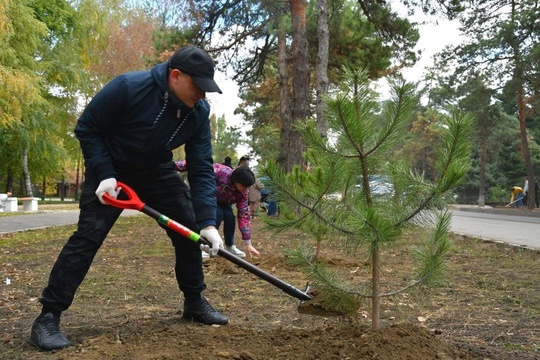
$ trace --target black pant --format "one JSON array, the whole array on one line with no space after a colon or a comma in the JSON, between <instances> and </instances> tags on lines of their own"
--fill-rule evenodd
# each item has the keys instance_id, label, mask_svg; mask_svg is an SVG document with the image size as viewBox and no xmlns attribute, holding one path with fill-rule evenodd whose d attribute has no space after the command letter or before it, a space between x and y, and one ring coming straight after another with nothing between
<instances>
[{"instance_id":1,"label":"black pant","mask_svg":"<svg viewBox=\"0 0 540 360\"><path fill-rule=\"evenodd\" d=\"M101 204L95 194L99 182L92 173L86 172L80 203L80 213L77 229L65 244L52 269L47 287L43 291L40 301L46 310L55 311L64 311L71 305L76 291L86 275L95 256L113 225L123 210L110 206ZM134 189L141 200L150 207L193 230L198 231L194 215L189 189L176 172L167 165L146 172L128 173L120 173L117 178ZM197 300L205 288L201 252L197 244L160 224L166 231L174 246L176 258L175 271L178 284L185 297L187 302Z\"/></svg>"}]
</instances>

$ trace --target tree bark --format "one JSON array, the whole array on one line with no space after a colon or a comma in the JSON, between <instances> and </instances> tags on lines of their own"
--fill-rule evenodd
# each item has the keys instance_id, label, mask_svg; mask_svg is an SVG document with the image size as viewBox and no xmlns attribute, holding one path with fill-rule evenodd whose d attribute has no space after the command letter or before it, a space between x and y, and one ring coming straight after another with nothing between
<instances>
[{"instance_id":1,"label":"tree bark","mask_svg":"<svg viewBox=\"0 0 540 360\"><path fill-rule=\"evenodd\" d=\"M288 152L285 170L290 172L296 164L302 167L305 165L304 154L306 147L305 143L299 133L294 127L294 123L299 122L305 122L310 113L309 108L310 103L309 82L310 76L306 22L306 18L307 0L291 0L292 29L293 83L293 96L292 117L293 125L291 129L288 144L288 149L281 149Z\"/></svg>"},{"instance_id":2,"label":"tree bark","mask_svg":"<svg viewBox=\"0 0 540 360\"><path fill-rule=\"evenodd\" d=\"M79 195L80 179L81 164L81 160L80 151L79 154L77 157L76 177L74 193L74 199L77 200L79 199Z\"/></svg>"},{"instance_id":3,"label":"tree bark","mask_svg":"<svg viewBox=\"0 0 540 360\"><path fill-rule=\"evenodd\" d=\"M372 250L373 252L371 256L372 258L372 321L372 330L378 330L380 326L380 310L381 306L380 289L380 256L378 248Z\"/></svg>"},{"instance_id":4,"label":"tree bark","mask_svg":"<svg viewBox=\"0 0 540 360\"><path fill-rule=\"evenodd\" d=\"M510 42L513 52L514 69L513 74L514 81L517 81L516 96L516 100L518 108L518 116L520 129L521 145L521 153L525 164L529 188L527 195L527 209L535 209L535 202L534 185L535 181L533 165L531 160L531 156L528 143L528 138L526 126L526 116L524 94L524 74L522 56L520 49L520 42L516 35L512 35L510 38ZM517 3L516 1L512 1L512 22L516 24L516 7Z\"/></svg>"},{"instance_id":5,"label":"tree bark","mask_svg":"<svg viewBox=\"0 0 540 360\"><path fill-rule=\"evenodd\" d=\"M316 88L317 88L316 110L317 128L320 134L325 137L327 136L328 128L327 122L325 118L326 109L327 109L325 98L328 92L329 83L328 76L329 40L328 17L328 9L327 0L317 0L318 10L318 20L317 24L318 42L318 53L316 66L317 80Z\"/></svg>"},{"instance_id":6,"label":"tree bark","mask_svg":"<svg viewBox=\"0 0 540 360\"><path fill-rule=\"evenodd\" d=\"M286 31L284 21L284 16L280 20L278 34L278 58L279 80L280 108L281 127L280 142L280 154L278 159L278 163L284 170L287 166L287 161L289 154L289 140L292 126L292 122L290 106L290 95L288 71L288 60L286 40Z\"/></svg>"},{"instance_id":7,"label":"tree bark","mask_svg":"<svg viewBox=\"0 0 540 360\"><path fill-rule=\"evenodd\" d=\"M23 172L24 184L26 191L26 196L31 197L33 197L33 193L31 181L30 174L28 166L28 148L23 149L22 162L22 168Z\"/></svg>"},{"instance_id":8,"label":"tree bark","mask_svg":"<svg viewBox=\"0 0 540 360\"><path fill-rule=\"evenodd\" d=\"M521 83L516 93L518 108L518 114L520 127L521 147L521 151L523 159L525 164L529 189L527 193L527 209L535 209L535 201L534 184L535 182L533 166L529 149L527 132L525 120L526 120L523 90Z\"/></svg>"},{"instance_id":9,"label":"tree bark","mask_svg":"<svg viewBox=\"0 0 540 360\"><path fill-rule=\"evenodd\" d=\"M9 167L7 172L6 187L5 189L6 193L13 193L14 189L14 182L13 173L11 167Z\"/></svg>"},{"instance_id":10,"label":"tree bark","mask_svg":"<svg viewBox=\"0 0 540 360\"><path fill-rule=\"evenodd\" d=\"M46 178L47 180L46 176L43 176L42 183L42 193L41 200L44 201L45 201L46 193L46 189L47 183Z\"/></svg>"},{"instance_id":11,"label":"tree bark","mask_svg":"<svg viewBox=\"0 0 540 360\"><path fill-rule=\"evenodd\" d=\"M480 151L480 160L479 183L479 195L478 206L485 206L486 184L486 174L487 152L487 145L482 143Z\"/></svg>"},{"instance_id":12,"label":"tree bark","mask_svg":"<svg viewBox=\"0 0 540 360\"><path fill-rule=\"evenodd\" d=\"M65 200L65 178L63 174L61 180L60 188L59 190L60 200L63 201Z\"/></svg>"}]
</instances>

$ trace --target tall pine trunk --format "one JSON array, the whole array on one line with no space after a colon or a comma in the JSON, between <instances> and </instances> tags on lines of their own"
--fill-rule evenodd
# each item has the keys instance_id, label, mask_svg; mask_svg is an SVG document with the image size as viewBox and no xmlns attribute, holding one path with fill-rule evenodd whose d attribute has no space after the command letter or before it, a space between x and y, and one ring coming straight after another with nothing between
<instances>
[{"instance_id":1,"label":"tall pine trunk","mask_svg":"<svg viewBox=\"0 0 540 360\"><path fill-rule=\"evenodd\" d=\"M41 200L44 201L45 201L46 194L47 188L47 180L46 176L43 176L42 181L42 193Z\"/></svg>"},{"instance_id":2,"label":"tall pine trunk","mask_svg":"<svg viewBox=\"0 0 540 360\"><path fill-rule=\"evenodd\" d=\"M318 10L317 32L318 36L318 53L316 66L317 80L316 86L317 90L316 108L317 124L318 131L323 136L327 136L328 126L325 116L327 107L325 97L328 92L329 82L327 73L328 71L329 45L328 12L327 0L317 0Z\"/></svg>"},{"instance_id":3,"label":"tall pine trunk","mask_svg":"<svg viewBox=\"0 0 540 360\"><path fill-rule=\"evenodd\" d=\"M479 193L478 206L485 206L486 184L486 175L487 153L487 144L483 143L480 150L480 160L479 183Z\"/></svg>"},{"instance_id":4,"label":"tall pine trunk","mask_svg":"<svg viewBox=\"0 0 540 360\"><path fill-rule=\"evenodd\" d=\"M77 157L76 177L75 184L74 195L74 199L77 200L78 200L79 196L80 178L81 164L81 158L80 151Z\"/></svg>"},{"instance_id":5,"label":"tall pine trunk","mask_svg":"<svg viewBox=\"0 0 540 360\"><path fill-rule=\"evenodd\" d=\"M528 143L528 139L526 126L525 119L526 121L525 109L525 105L522 85L520 85L516 95L517 99L518 109L518 114L520 127L521 147L521 151L523 159L525 164L528 182L529 186L529 190L527 194L527 209L535 209L535 203L534 182L535 184L534 172Z\"/></svg>"},{"instance_id":6,"label":"tall pine trunk","mask_svg":"<svg viewBox=\"0 0 540 360\"><path fill-rule=\"evenodd\" d=\"M293 91L292 120L292 125L296 122L305 122L310 114L309 110L310 100L309 84L310 76L306 20L307 0L291 0L292 27L293 25L292 35ZM288 152L284 168L287 171L291 171L295 165L305 166L304 154L306 147L305 143L299 132L292 126L289 136L288 143L288 148L282 149L282 153Z\"/></svg>"},{"instance_id":7,"label":"tall pine trunk","mask_svg":"<svg viewBox=\"0 0 540 360\"><path fill-rule=\"evenodd\" d=\"M531 160L531 156L529 148L527 131L526 126L526 117L524 93L524 66L520 46L520 41L516 35L512 34L510 37L510 42L513 52L513 63L514 61L513 79L517 82L516 95L516 100L518 108L518 115L520 131L521 145L521 154L525 164L529 188L527 200L527 205L528 209L535 209L535 199L534 186L535 182L533 165ZM517 28L518 19L516 19L517 9L517 2L513 0L511 4L512 8L511 16L513 25Z\"/></svg>"},{"instance_id":8,"label":"tall pine trunk","mask_svg":"<svg viewBox=\"0 0 540 360\"><path fill-rule=\"evenodd\" d=\"M290 136L292 125L290 102L290 93L288 71L289 71L286 38L286 27L284 21L286 17L282 16L279 23L278 36L278 58L279 80L280 108L281 129L280 140L280 154L278 159L278 163L281 167L286 168L287 160L289 153L288 149Z\"/></svg>"}]
</instances>

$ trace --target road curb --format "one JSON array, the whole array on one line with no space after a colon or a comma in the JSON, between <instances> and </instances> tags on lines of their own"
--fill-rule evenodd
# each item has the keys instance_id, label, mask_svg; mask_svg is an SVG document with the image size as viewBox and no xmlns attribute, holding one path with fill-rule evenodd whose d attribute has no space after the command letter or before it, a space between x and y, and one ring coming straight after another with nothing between
<instances>
[{"instance_id":1,"label":"road curb","mask_svg":"<svg viewBox=\"0 0 540 360\"><path fill-rule=\"evenodd\" d=\"M524 208L520 209L514 208L503 208L483 207L471 205L451 205L450 208L456 210L470 212L482 213L499 214L515 216L540 217L540 209L531 210Z\"/></svg>"}]
</instances>

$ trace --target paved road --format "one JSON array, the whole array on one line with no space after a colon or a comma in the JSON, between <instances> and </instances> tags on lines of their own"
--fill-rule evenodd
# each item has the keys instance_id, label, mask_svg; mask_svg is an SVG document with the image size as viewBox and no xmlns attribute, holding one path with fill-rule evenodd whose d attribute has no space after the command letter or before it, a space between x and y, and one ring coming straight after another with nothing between
<instances>
[{"instance_id":1,"label":"paved road","mask_svg":"<svg viewBox=\"0 0 540 360\"><path fill-rule=\"evenodd\" d=\"M457 206L453 209L453 215L451 231L460 234L476 237L493 241L509 243L518 246L540 250L540 209L533 211L510 209L481 209L477 207ZM31 214L17 216L0 217L0 234L58 226L74 224L78 221L78 210L56 210ZM135 210L124 210L122 216L131 216L141 213Z\"/></svg>"},{"instance_id":2,"label":"paved road","mask_svg":"<svg viewBox=\"0 0 540 360\"><path fill-rule=\"evenodd\" d=\"M538 212L529 212L526 210L517 210L500 213L496 210L488 212L473 211L469 210L453 210L451 231L457 233L476 237L493 241L508 243L513 245L540 250L540 218Z\"/></svg>"},{"instance_id":3,"label":"paved road","mask_svg":"<svg viewBox=\"0 0 540 360\"><path fill-rule=\"evenodd\" d=\"M8 216L0 218L0 234L16 232L20 231L40 229L50 227L74 224L78 222L79 210L53 210L55 211L50 211L17 215ZM121 216L130 216L140 214L140 212L133 210L124 210Z\"/></svg>"}]
</instances>

